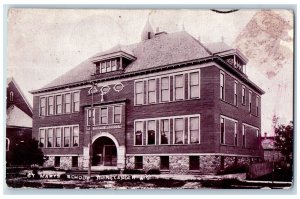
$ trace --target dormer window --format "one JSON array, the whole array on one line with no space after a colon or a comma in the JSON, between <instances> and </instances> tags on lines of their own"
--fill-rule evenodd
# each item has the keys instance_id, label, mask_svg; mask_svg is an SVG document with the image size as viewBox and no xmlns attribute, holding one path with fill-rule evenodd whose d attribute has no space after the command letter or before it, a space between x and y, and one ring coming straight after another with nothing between
<instances>
[{"instance_id":1,"label":"dormer window","mask_svg":"<svg viewBox=\"0 0 300 199\"><path fill-rule=\"evenodd\" d=\"M116 71L117 69L117 61L116 59L112 59L112 60L101 61L101 62L96 63L96 74L102 73L106 73Z\"/></svg>"}]
</instances>

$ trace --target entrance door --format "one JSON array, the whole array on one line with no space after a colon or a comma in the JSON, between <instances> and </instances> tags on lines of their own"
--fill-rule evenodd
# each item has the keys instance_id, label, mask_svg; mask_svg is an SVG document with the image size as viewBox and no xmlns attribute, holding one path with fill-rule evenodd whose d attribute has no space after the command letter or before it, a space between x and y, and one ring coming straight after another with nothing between
<instances>
[{"instance_id":1,"label":"entrance door","mask_svg":"<svg viewBox=\"0 0 300 199\"><path fill-rule=\"evenodd\" d=\"M95 166L117 166L117 149L115 144L110 138L106 137L102 136L104 137L99 137L93 144L93 158L92 165Z\"/></svg>"},{"instance_id":2,"label":"entrance door","mask_svg":"<svg viewBox=\"0 0 300 199\"><path fill-rule=\"evenodd\" d=\"M103 165L106 166L116 166L117 164L117 155L116 146L114 145L104 145L103 154L103 161L104 159Z\"/></svg>"}]
</instances>

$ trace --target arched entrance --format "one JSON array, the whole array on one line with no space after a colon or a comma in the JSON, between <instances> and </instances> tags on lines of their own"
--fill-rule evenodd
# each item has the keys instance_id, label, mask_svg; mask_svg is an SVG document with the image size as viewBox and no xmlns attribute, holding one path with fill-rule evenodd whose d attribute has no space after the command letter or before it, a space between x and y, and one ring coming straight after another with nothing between
<instances>
[{"instance_id":1,"label":"arched entrance","mask_svg":"<svg viewBox=\"0 0 300 199\"><path fill-rule=\"evenodd\" d=\"M114 141L110 138L105 136L101 136L94 140L94 141L92 145L92 153L93 151L92 160L92 166L117 166L117 147Z\"/></svg>"}]
</instances>

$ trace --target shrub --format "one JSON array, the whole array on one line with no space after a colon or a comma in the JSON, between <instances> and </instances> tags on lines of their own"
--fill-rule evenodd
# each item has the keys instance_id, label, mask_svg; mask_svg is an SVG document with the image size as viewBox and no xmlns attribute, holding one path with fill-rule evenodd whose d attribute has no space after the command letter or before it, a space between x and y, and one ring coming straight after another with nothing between
<instances>
[{"instance_id":1,"label":"shrub","mask_svg":"<svg viewBox=\"0 0 300 199\"><path fill-rule=\"evenodd\" d=\"M145 174L145 171L141 170L133 169L125 169L123 172L123 174Z\"/></svg>"},{"instance_id":2,"label":"shrub","mask_svg":"<svg viewBox=\"0 0 300 199\"><path fill-rule=\"evenodd\" d=\"M151 169L147 171L148 176L149 175L154 174L160 174L161 173L159 169Z\"/></svg>"}]
</instances>

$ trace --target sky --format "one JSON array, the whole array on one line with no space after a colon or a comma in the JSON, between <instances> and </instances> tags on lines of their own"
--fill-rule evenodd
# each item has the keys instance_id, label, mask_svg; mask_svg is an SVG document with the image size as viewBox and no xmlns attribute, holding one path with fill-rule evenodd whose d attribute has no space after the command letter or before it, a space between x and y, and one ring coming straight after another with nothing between
<instances>
[{"instance_id":1,"label":"sky","mask_svg":"<svg viewBox=\"0 0 300 199\"><path fill-rule=\"evenodd\" d=\"M38 89L47 84L91 56L97 53L119 44L132 44L140 41L140 35L148 17L154 29L160 31L175 32L183 29L204 43L221 41L223 36L225 42L231 46L235 39L255 14L258 10L242 10L229 14L218 14L209 10L132 10L107 10L103 9L99 10L77 9L9 9L7 39L8 37L7 77L13 76L31 104L32 104L32 95L27 91ZM277 96L276 86L272 87L273 83L287 74L283 71L276 80L269 80L254 67L247 67L248 77L264 89L271 91L262 100L262 106L266 105L262 120L262 132L270 132L271 122L270 116L276 105L273 98ZM279 111L285 120L292 120L292 97L290 89L287 97L288 110L284 108ZM292 44L286 44L290 49ZM282 16L287 17L284 12Z\"/></svg>"}]
</instances>

